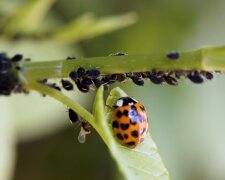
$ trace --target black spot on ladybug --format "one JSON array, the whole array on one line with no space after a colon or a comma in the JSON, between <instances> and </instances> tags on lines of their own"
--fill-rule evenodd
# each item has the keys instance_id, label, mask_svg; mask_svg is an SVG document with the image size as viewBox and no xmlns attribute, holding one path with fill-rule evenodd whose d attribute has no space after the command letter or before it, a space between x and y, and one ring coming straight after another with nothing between
<instances>
[{"instance_id":1,"label":"black spot on ladybug","mask_svg":"<svg viewBox=\"0 0 225 180\"><path fill-rule=\"evenodd\" d=\"M121 117L123 114L119 109L116 114L117 117L120 118L121 118Z\"/></svg>"},{"instance_id":2,"label":"black spot on ladybug","mask_svg":"<svg viewBox=\"0 0 225 180\"><path fill-rule=\"evenodd\" d=\"M69 119L70 119L72 123L79 121L79 118L76 112L71 109L68 110L69 114Z\"/></svg>"},{"instance_id":3,"label":"black spot on ladybug","mask_svg":"<svg viewBox=\"0 0 225 180\"><path fill-rule=\"evenodd\" d=\"M131 135L136 138L138 137L138 131L134 130L132 132L131 130Z\"/></svg>"},{"instance_id":4,"label":"black spot on ladybug","mask_svg":"<svg viewBox=\"0 0 225 180\"><path fill-rule=\"evenodd\" d=\"M128 112L129 111L125 110L123 111L123 115L128 116Z\"/></svg>"},{"instance_id":5,"label":"black spot on ladybug","mask_svg":"<svg viewBox=\"0 0 225 180\"><path fill-rule=\"evenodd\" d=\"M128 139L128 135L126 134L124 134L124 138L127 139Z\"/></svg>"},{"instance_id":6,"label":"black spot on ladybug","mask_svg":"<svg viewBox=\"0 0 225 180\"><path fill-rule=\"evenodd\" d=\"M122 135L123 134L117 133L116 135L118 139L123 140L124 139Z\"/></svg>"},{"instance_id":7,"label":"black spot on ladybug","mask_svg":"<svg viewBox=\"0 0 225 180\"><path fill-rule=\"evenodd\" d=\"M167 58L171 59L172 60L177 60L179 57L179 53L177 52L172 52L168 54L167 53Z\"/></svg>"},{"instance_id":8,"label":"black spot on ladybug","mask_svg":"<svg viewBox=\"0 0 225 180\"><path fill-rule=\"evenodd\" d=\"M126 143L126 145L130 146L134 146L136 143L133 141L129 141L131 142Z\"/></svg>"},{"instance_id":9,"label":"black spot on ladybug","mask_svg":"<svg viewBox=\"0 0 225 180\"><path fill-rule=\"evenodd\" d=\"M127 130L129 128L129 124L122 123L121 122L120 127L122 130Z\"/></svg>"},{"instance_id":10,"label":"black spot on ladybug","mask_svg":"<svg viewBox=\"0 0 225 180\"><path fill-rule=\"evenodd\" d=\"M62 85L64 89L69 90L67 91L73 90L73 84L69 81L65 80L61 80Z\"/></svg>"},{"instance_id":11,"label":"black spot on ladybug","mask_svg":"<svg viewBox=\"0 0 225 180\"><path fill-rule=\"evenodd\" d=\"M118 121L113 121L112 126L114 128L119 128L119 124Z\"/></svg>"}]
</instances>

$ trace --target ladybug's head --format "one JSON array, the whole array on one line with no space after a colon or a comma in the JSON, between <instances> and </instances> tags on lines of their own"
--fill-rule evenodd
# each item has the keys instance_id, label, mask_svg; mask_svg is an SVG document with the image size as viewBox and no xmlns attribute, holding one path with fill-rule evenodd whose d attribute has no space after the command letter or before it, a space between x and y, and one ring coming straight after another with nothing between
<instances>
[{"instance_id":1,"label":"ladybug's head","mask_svg":"<svg viewBox=\"0 0 225 180\"><path fill-rule=\"evenodd\" d=\"M134 99L130 97L122 97L118 99L116 103L115 107L130 106L134 105L134 104L138 102Z\"/></svg>"}]
</instances>

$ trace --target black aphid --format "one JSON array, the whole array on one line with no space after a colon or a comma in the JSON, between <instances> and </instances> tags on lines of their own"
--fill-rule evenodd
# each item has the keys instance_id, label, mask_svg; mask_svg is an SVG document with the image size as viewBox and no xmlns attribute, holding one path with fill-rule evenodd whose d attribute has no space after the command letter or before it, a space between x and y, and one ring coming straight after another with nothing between
<instances>
[{"instance_id":1,"label":"black aphid","mask_svg":"<svg viewBox=\"0 0 225 180\"><path fill-rule=\"evenodd\" d=\"M98 88L103 84L105 83L101 80L99 79L93 79L93 81L95 85L96 88Z\"/></svg>"},{"instance_id":2,"label":"black aphid","mask_svg":"<svg viewBox=\"0 0 225 180\"><path fill-rule=\"evenodd\" d=\"M80 79L82 77L85 76L86 72L84 68L83 67L79 67L77 70L77 74Z\"/></svg>"},{"instance_id":3,"label":"black aphid","mask_svg":"<svg viewBox=\"0 0 225 180\"><path fill-rule=\"evenodd\" d=\"M12 68L15 68L16 70L16 66L15 62L11 61L11 58L8 57L6 53L0 53L0 95L9 95L12 93L23 93L27 94L28 93L22 86L15 71L12 71Z\"/></svg>"},{"instance_id":4,"label":"black aphid","mask_svg":"<svg viewBox=\"0 0 225 180\"><path fill-rule=\"evenodd\" d=\"M105 84L103 85L104 91L107 91L109 89L109 85L107 84Z\"/></svg>"},{"instance_id":5,"label":"black aphid","mask_svg":"<svg viewBox=\"0 0 225 180\"><path fill-rule=\"evenodd\" d=\"M12 67L12 64L7 60L3 58L4 59L0 60L0 73L3 74L1 73L6 73L8 70L9 69Z\"/></svg>"},{"instance_id":6,"label":"black aphid","mask_svg":"<svg viewBox=\"0 0 225 180\"><path fill-rule=\"evenodd\" d=\"M78 59L74 56L69 56L68 55L67 60L73 60Z\"/></svg>"},{"instance_id":7,"label":"black aphid","mask_svg":"<svg viewBox=\"0 0 225 180\"><path fill-rule=\"evenodd\" d=\"M68 110L69 116L69 120L70 118L71 123L74 123L79 121L79 117L77 113L71 109Z\"/></svg>"},{"instance_id":8,"label":"black aphid","mask_svg":"<svg viewBox=\"0 0 225 180\"><path fill-rule=\"evenodd\" d=\"M187 73L185 71L177 70L173 72L175 73L174 74L177 79L179 79L183 76L186 77Z\"/></svg>"},{"instance_id":9,"label":"black aphid","mask_svg":"<svg viewBox=\"0 0 225 180\"><path fill-rule=\"evenodd\" d=\"M86 132L90 132L91 128L91 127L90 123L84 120L83 120L81 124L81 125Z\"/></svg>"},{"instance_id":10,"label":"black aphid","mask_svg":"<svg viewBox=\"0 0 225 180\"><path fill-rule=\"evenodd\" d=\"M195 71L190 73L186 76L190 79L188 80L192 81L194 83L198 84L203 83L204 80L203 79L201 76L201 74L197 71Z\"/></svg>"},{"instance_id":11,"label":"black aphid","mask_svg":"<svg viewBox=\"0 0 225 180\"><path fill-rule=\"evenodd\" d=\"M114 74L116 78L116 81L121 82L127 81L125 80L127 79L125 74Z\"/></svg>"},{"instance_id":12,"label":"black aphid","mask_svg":"<svg viewBox=\"0 0 225 180\"><path fill-rule=\"evenodd\" d=\"M122 56L129 55L127 53L123 52L116 52L118 53L113 53L108 56Z\"/></svg>"},{"instance_id":13,"label":"black aphid","mask_svg":"<svg viewBox=\"0 0 225 180\"><path fill-rule=\"evenodd\" d=\"M85 77L87 78L85 78L81 80L81 84L88 85L94 84L93 83L92 79Z\"/></svg>"},{"instance_id":14,"label":"black aphid","mask_svg":"<svg viewBox=\"0 0 225 180\"><path fill-rule=\"evenodd\" d=\"M100 76L100 71L96 69L90 69L86 71L86 75L91 77L96 78Z\"/></svg>"},{"instance_id":15,"label":"black aphid","mask_svg":"<svg viewBox=\"0 0 225 180\"><path fill-rule=\"evenodd\" d=\"M168 56L166 57L172 60L177 60L179 57L179 53L177 52L173 52L169 53L165 56Z\"/></svg>"},{"instance_id":16,"label":"black aphid","mask_svg":"<svg viewBox=\"0 0 225 180\"><path fill-rule=\"evenodd\" d=\"M48 83L50 84L46 84L46 85L59 91L61 91L61 88L55 83Z\"/></svg>"},{"instance_id":17,"label":"black aphid","mask_svg":"<svg viewBox=\"0 0 225 180\"><path fill-rule=\"evenodd\" d=\"M108 75L104 76L101 80L104 82L102 83L108 84L112 84L116 82L116 77L113 73L112 75Z\"/></svg>"},{"instance_id":18,"label":"black aphid","mask_svg":"<svg viewBox=\"0 0 225 180\"><path fill-rule=\"evenodd\" d=\"M11 61L16 62L18 62L22 60L23 59L23 55L19 54L16 54L16 55L12 57Z\"/></svg>"},{"instance_id":19,"label":"black aphid","mask_svg":"<svg viewBox=\"0 0 225 180\"><path fill-rule=\"evenodd\" d=\"M164 77L165 82L170 85L178 85L178 82L177 81L174 77L166 75Z\"/></svg>"},{"instance_id":20,"label":"black aphid","mask_svg":"<svg viewBox=\"0 0 225 180\"><path fill-rule=\"evenodd\" d=\"M131 77L132 81L137 85L139 86L143 86L144 85L144 81L141 77L134 75L132 76Z\"/></svg>"},{"instance_id":21,"label":"black aphid","mask_svg":"<svg viewBox=\"0 0 225 180\"><path fill-rule=\"evenodd\" d=\"M73 70L75 71L71 71L69 74L69 77L74 81L76 81L77 77L78 79L78 75L77 71Z\"/></svg>"},{"instance_id":22,"label":"black aphid","mask_svg":"<svg viewBox=\"0 0 225 180\"><path fill-rule=\"evenodd\" d=\"M89 92L90 88L89 85L82 84L80 81L81 80L76 80L76 84L78 89L82 92L86 93Z\"/></svg>"},{"instance_id":23,"label":"black aphid","mask_svg":"<svg viewBox=\"0 0 225 180\"><path fill-rule=\"evenodd\" d=\"M200 72L206 79L210 80L213 79L213 74L210 72L206 71L202 71Z\"/></svg>"},{"instance_id":24,"label":"black aphid","mask_svg":"<svg viewBox=\"0 0 225 180\"><path fill-rule=\"evenodd\" d=\"M63 80L61 80L62 86L63 88L69 91L72 90L73 90L73 85L70 81L66 80L61 79Z\"/></svg>"},{"instance_id":25,"label":"black aphid","mask_svg":"<svg viewBox=\"0 0 225 180\"><path fill-rule=\"evenodd\" d=\"M155 74L150 73L148 77L149 77L150 81L155 84L162 84L164 81L164 77L155 75Z\"/></svg>"}]
</instances>

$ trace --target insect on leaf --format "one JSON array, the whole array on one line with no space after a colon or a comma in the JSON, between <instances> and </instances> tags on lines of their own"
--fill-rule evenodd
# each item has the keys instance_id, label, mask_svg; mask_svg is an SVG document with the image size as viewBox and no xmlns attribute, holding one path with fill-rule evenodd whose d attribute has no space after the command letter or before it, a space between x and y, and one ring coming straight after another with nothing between
<instances>
[{"instance_id":1,"label":"insect on leaf","mask_svg":"<svg viewBox=\"0 0 225 180\"><path fill-rule=\"evenodd\" d=\"M111 115L112 107L115 103L118 98L125 96L128 96L119 88L114 88L110 93L106 101L106 106L104 111L103 91L102 87L98 89L94 104L93 113L95 118L96 124L96 129L107 145L112 156L119 168L125 179L134 180L146 180L161 179L166 180L170 179L167 169L166 169L158 152L156 145L150 135L150 133L148 133L143 143L142 143L133 149L128 148L119 144L113 134L110 121L111 121Z\"/></svg>"}]
</instances>

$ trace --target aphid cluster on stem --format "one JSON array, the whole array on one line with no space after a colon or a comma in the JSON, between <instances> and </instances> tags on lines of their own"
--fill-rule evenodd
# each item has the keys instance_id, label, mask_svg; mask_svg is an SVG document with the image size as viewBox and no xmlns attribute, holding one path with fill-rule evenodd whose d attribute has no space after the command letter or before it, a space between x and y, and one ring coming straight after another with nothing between
<instances>
[{"instance_id":1,"label":"aphid cluster on stem","mask_svg":"<svg viewBox=\"0 0 225 180\"><path fill-rule=\"evenodd\" d=\"M204 82L204 79L210 80L213 79L213 73L208 71L195 71L197 70L189 71L180 70L170 71L166 71L158 70L154 69L149 71L143 72L118 73L114 74L102 74L99 69L93 68L89 69L85 69L82 67L78 67L80 68L75 69L69 73L69 76L76 85L79 90L84 93L89 92L90 89L98 88L100 85L104 85L104 89L107 90L109 85L113 84L116 82L124 82L129 79L135 84L139 86L144 86L145 80L149 80L156 85L167 84L174 86L178 85L178 81L182 78L187 78L192 82L198 84ZM177 52L172 52L165 55L168 60L178 61L181 55ZM116 53L110 54L110 56L123 56L128 55L127 53L120 52ZM64 89L68 90L72 90L72 86L70 85L71 88L68 89L64 80L62 82ZM74 59L69 57L66 59ZM69 84L69 82L66 83Z\"/></svg>"},{"instance_id":2,"label":"aphid cluster on stem","mask_svg":"<svg viewBox=\"0 0 225 180\"><path fill-rule=\"evenodd\" d=\"M90 69L86 70L82 67L77 68L79 69L75 69L69 73L69 76L71 79L76 85L79 90L84 93L89 92L90 88L94 86L93 85L98 88L102 83L103 82L99 79L100 73L100 71L96 69Z\"/></svg>"},{"instance_id":3,"label":"aphid cluster on stem","mask_svg":"<svg viewBox=\"0 0 225 180\"><path fill-rule=\"evenodd\" d=\"M23 93L27 94L28 92L28 91L24 89L20 82L18 77L18 73L22 73L22 69L19 65L19 62L23 60L23 56L21 54L17 54L10 58L11 57L8 57L6 53L0 53L0 95L9 95L12 93Z\"/></svg>"},{"instance_id":4,"label":"aphid cluster on stem","mask_svg":"<svg viewBox=\"0 0 225 180\"><path fill-rule=\"evenodd\" d=\"M81 92L85 93L89 92L91 89L95 89L103 85L105 90L107 90L109 86L117 82L121 83L126 81L130 79L133 83L139 86L144 86L144 83L148 80L154 84L159 85L164 84L168 84L173 86L178 85L179 80L185 78L196 84L200 84L207 80L213 80L213 72L196 70L175 70L171 71L169 70L165 71L153 69L145 72L132 72L109 74L104 74L97 68L90 68L86 69L81 66L73 69L68 75L71 80L61 79L61 85L65 90L70 91L74 90L74 84ZM12 93L26 93L28 92L24 89L19 81L18 74L23 72L23 68L19 66L22 60L26 61L21 54L17 54L12 57L8 57L6 53L0 53L0 95L9 95ZM173 61L175 62L180 60L180 54L177 52L172 52L165 55L165 58L169 61ZM61 87L56 83L50 83L45 79L43 80L39 80L39 82L60 91ZM124 56L128 55L127 53L120 52L116 53L110 54L110 56ZM74 56L68 56L67 60L75 60L78 59Z\"/></svg>"}]
</instances>

